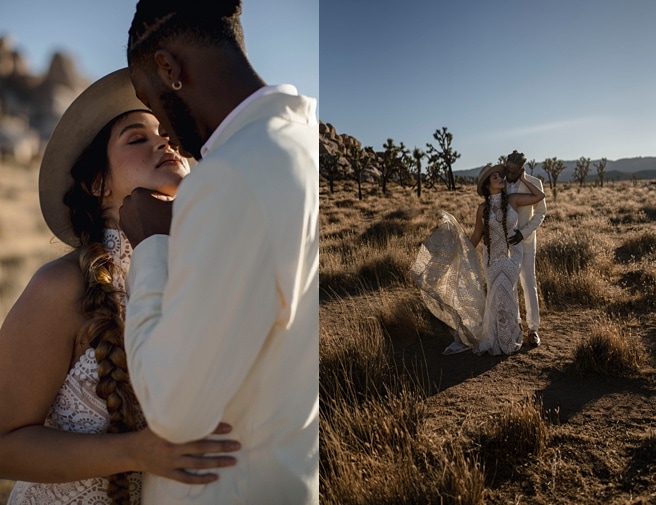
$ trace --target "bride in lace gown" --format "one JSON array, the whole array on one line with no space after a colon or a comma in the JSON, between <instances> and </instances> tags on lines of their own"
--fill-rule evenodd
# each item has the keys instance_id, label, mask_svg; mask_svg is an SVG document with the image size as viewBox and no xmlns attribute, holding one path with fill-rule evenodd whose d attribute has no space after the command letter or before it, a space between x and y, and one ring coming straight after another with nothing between
<instances>
[{"instance_id":1,"label":"bride in lace gown","mask_svg":"<svg viewBox=\"0 0 656 505\"><path fill-rule=\"evenodd\" d=\"M39 268L5 319L0 330L0 478L17 481L7 502L12 505L140 503L141 473L145 471L189 483L212 482L216 474L197 475L184 470L232 466L234 461L201 455L234 450L219 441L205 440L180 444L167 442L145 427L138 403L131 389L123 344L123 324L125 305L125 278L131 255L131 246L118 226L118 210L125 196L139 185L173 197L181 180L189 171L189 163L169 143L168 136L159 133L159 121L137 100L126 69L108 75L84 91L64 113L45 150L39 177L39 191L42 214L51 231L73 250Z\"/></svg>"},{"instance_id":2,"label":"bride in lace gown","mask_svg":"<svg viewBox=\"0 0 656 505\"><path fill-rule=\"evenodd\" d=\"M519 194L507 195L505 188L505 167L501 165L488 165L479 172L477 192L486 199L477 208L475 227L468 240L462 228L450 214L442 212L437 230L423 243L411 272L412 278L421 291L422 297L433 314L454 329L455 340L445 351L445 355L470 349L478 354L510 354L520 349L523 341L517 289L522 256L521 243L512 245L508 235L514 235L518 222L517 207L527 205L533 205L544 198L544 193L524 179L531 194ZM484 284L475 248L483 240L483 258Z\"/></svg>"}]
</instances>

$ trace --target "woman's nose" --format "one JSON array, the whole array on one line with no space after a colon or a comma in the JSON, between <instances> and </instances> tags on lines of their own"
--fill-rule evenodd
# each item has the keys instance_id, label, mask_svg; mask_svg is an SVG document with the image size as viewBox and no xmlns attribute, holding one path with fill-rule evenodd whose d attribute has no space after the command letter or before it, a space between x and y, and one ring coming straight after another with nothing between
<instances>
[{"instance_id":1,"label":"woman's nose","mask_svg":"<svg viewBox=\"0 0 656 505\"><path fill-rule=\"evenodd\" d=\"M171 140L168 136L164 137L165 136L161 136L160 141L157 147L159 150L164 149L169 149L169 148L174 151L178 151L178 146L174 143Z\"/></svg>"}]
</instances>

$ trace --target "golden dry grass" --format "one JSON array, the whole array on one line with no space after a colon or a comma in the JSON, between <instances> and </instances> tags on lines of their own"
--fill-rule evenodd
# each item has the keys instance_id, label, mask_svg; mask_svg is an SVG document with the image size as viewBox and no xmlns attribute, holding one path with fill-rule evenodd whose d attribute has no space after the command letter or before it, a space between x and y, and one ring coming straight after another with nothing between
<instances>
[{"instance_id":1,"label":"golden dry grass","mask_svg":"<svg viewBox=\"0 0 656 505\"><path fill-rule=\"evenodd\" d=\"M364 200L357 200L357 187L346 181L332 195L321 185L320 291L321 489L322 503L338 505L377 503L648 503L656 499L656 478L652 461L656 382L653 354L656 350L656 318L652 314L656 290L656 205L656 186L646 183L613 183L603 188L560 186L556 197L547 196L548 215L538 234L537 272L541 307L543 345L509 357L441 356L441 351L452 339L450 330L427 311L407 274L422 242L433 230L438 208L452 213L468 232L479 200L473 187L464 187L454 192L428 191L419 200L413 192L395 186L386 198L373 185L366 187Z\"/></svg>"}]
</instances>

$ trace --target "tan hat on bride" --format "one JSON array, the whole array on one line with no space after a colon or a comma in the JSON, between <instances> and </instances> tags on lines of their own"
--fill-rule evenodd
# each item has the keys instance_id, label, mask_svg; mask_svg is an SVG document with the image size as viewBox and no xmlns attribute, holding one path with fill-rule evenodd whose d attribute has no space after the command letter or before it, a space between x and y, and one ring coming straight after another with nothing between
<instances>
[{"instance_id":1,"label":"tan hat on bride","mask_svg":"<svg viewBox=\"0 0 656 505\"><path fill-rule=\"evenodd\" d=\"M481 169L477 178L477 192L480 196L484 196L483 191L483 184L488 177L497 172L505 173L505 165L501 164L494 165L488 164Z\"/></svg>"},{"instance_id":2,"label":"tan hat on bride","mask_svg":"<svg viewBox=\"0 0 656 505\"><path fill-rule=\"evenodd\" d=\"M79 246L79 241L73 232L70 220L68 207L64 203L64 196L74 183L71 171L74 164L104 126L119 115L134 110L148 110L136 96L127 67L113 72L93 83L77 97L64 113L55 128L45 149L39 172L39 195L41 211L48 227L61 240L70 246Z\"/></svg>"}]
</instances>

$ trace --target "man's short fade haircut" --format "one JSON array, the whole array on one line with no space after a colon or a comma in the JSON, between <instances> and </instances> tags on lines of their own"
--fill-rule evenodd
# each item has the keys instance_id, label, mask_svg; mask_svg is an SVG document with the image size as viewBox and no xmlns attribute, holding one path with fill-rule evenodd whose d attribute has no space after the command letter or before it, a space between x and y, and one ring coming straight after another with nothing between
<instances>
[{"instance_id":1,"label":"man's short fade haircut","mask_svg":"<svg viewBox=\"0 0 656 505\"><path fill-rule=\"evenodd\" d=\"M129 66L154 64L152 55L166 43L175 39L183 39L194 45L231 47L245 52L242 26L240 20L242 9L241 0L156 0L139 0L131 26L128 33L127 58Z\"/></svg>"}]
</instances>

